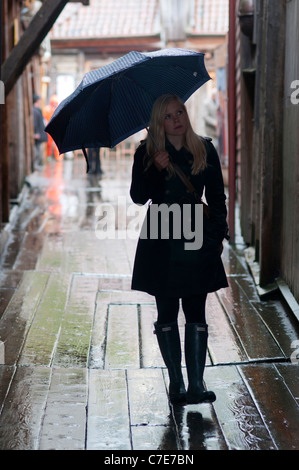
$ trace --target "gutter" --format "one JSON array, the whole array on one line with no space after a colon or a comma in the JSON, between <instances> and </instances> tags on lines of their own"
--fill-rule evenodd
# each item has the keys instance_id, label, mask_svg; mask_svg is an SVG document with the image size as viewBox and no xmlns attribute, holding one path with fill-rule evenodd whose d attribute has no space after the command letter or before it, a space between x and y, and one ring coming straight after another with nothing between
<instances>
[{"instance_id":1,"label":"gutter","mask_svg":"<svg viewBox=\"0 0 299 470\"><path fill-rule=\"evenodd\" d=\"M229 29L228 52L228 135L229 165L229 188L228 221L230 237L230 243L234 245L235 239L235 213L236 191L236 0L229 0Z\"/></svg>"}]
</instances>

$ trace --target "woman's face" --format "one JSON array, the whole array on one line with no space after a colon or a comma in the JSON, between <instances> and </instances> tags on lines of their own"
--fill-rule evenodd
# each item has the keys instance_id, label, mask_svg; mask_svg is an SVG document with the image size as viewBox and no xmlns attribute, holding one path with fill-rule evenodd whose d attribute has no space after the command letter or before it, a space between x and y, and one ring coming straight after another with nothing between
<instances>
[{"instance_id":1,"label":"woman's face","mask_svg":"<svg viewBox=\"0 0 299 470\"><path fill-rule=\"evenodd\" d=\"M180 103L175 100L171 100L168 105L164 117L164 128L165 132L168 137L175 136L181 136L185 135L189 125L189 121L187 113L184 108Z\"/></svg>"}]
</instances>

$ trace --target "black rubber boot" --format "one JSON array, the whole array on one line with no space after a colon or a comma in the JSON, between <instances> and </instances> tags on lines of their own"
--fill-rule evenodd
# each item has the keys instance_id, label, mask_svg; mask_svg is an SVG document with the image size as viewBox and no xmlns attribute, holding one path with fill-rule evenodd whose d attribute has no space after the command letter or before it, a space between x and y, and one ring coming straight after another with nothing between
<instances>
[{"instance_id":1,"label":"black rubber boot","mask_svg":"<svg viewBox=\"0 0 299 470\"><path fill-rule=\"evenodd\" d=\"M185 328L185 358L189 383L187 393L187 404L210 403L215 402L216 398L214 392L205 390L203 383L203 377L206 358L208 334L208 324L192 323L186 323Z\"/></svg>"},{"instance_id":2,"label":"black rubber boot","mask_svg":"<svg viewBox=\"0 0 299 470\"><path fill-rule=\"evenodd\" d=\"M181 346L179 332L177 323L162 324L154 323L155 329L154 333L156 334L162 357L168 370L170 383L169 388L169 399L172 404L177 404L181 405L186 404L186 391L182 374L181 363Z\"/></svg>"}]
</instances>

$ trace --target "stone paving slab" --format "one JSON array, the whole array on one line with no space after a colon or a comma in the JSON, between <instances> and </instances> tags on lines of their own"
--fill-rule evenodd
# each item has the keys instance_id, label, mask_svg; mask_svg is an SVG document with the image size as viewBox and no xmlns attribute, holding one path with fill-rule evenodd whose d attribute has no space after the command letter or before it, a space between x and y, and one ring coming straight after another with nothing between
<instances>
[{"instance_id":1,"label":"stone paving slab","mask_svg":"<svg viewBox=\"0 0 299 470\"><path fill-rule=\"evenodd\" d=\"M232 450L298 450L299 406L299 365L294 353L298 338L298 322L289 314L279 297L260 301L243 257L226 243L223 256L230 287L208 296L209 350L205 375L207 386L216 392L216 403L170 408L167 397L168 377L152 330L156 315L154 298L144 293L131 291L130 285L136 240L119 238L99 240L95 235L97 220L94 213L100 203L116 203L117 197L123 197L129 206L130 160L117 163L110 159L103 162L105 173L101 180L93 175L85 175L84 159L76 158L72 161L47 162L44 169L28 178L30 186L13 223L6 248L1 258L0 295L0 450L100 450L105 452L139 450L161 451ZM184 317L180 310L179 322L182 344L184 339Z\"/></svg>"}]
</instances>

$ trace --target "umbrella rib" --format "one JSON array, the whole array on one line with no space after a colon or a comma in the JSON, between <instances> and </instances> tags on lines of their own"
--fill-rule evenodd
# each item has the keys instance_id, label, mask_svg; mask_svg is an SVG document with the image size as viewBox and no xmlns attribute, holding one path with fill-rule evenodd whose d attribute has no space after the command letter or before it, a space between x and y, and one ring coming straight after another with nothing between
<instances>
[{"instance_id":1,"label":"umbrella rib","mask_svg":"<svg viewBox=\"0 0 299 470\"><path fill-rule=\"evenodd\" d=\"M145 122L139 111L135 105L134 101L133 101L130 96L129 98L139 118L140 119L153 142L157 150L158 152L159 150L159 148L149 128ZM126 79L136 84L137 86L137 82L129 77L125 76ZM139 83L138 85L139 87L143 89L143 87L140 87ZM153 99L153 97L149 92L149 94ZM146 89L145 91L147 91Z\"/></svg>"},{"instance_id":2,"label":"umbrella rib","mask_svg":"<svg viewBox=\"0 0 299 470\"><path fill-rule=\"evenodd\" d=\"M90 95L88 95L86 99L85 104L88 104L92 99L94 95L99 89L100 87L104 85L104 81L101 80L100 82L95 88ZM80 113L81 111L80 107L77 111L76 109L76 113L74 113L74 116ZM85 147L86 142L81 142L81 148ZM83 88L85 89L94 85L95 84L91 84L86 86ZM109 137L110 139L110 136Z\"/></svg>"},{"instance_id":3,"label":"umbrella rib","mask_svg":"<svg viewBox=\"0 0 299 470\"><path fill-rule=\"evenodd\" d=\"M130 77L124 76L125 79L133 83L138 87L144 91L146 93L153 99L155 98L153 95L135 80ZM147 126L142 117L134 102L129 95L126 95L130 100L133 105L134 108L142 122L145 128Z\"/></svg>"}]
</instances>

